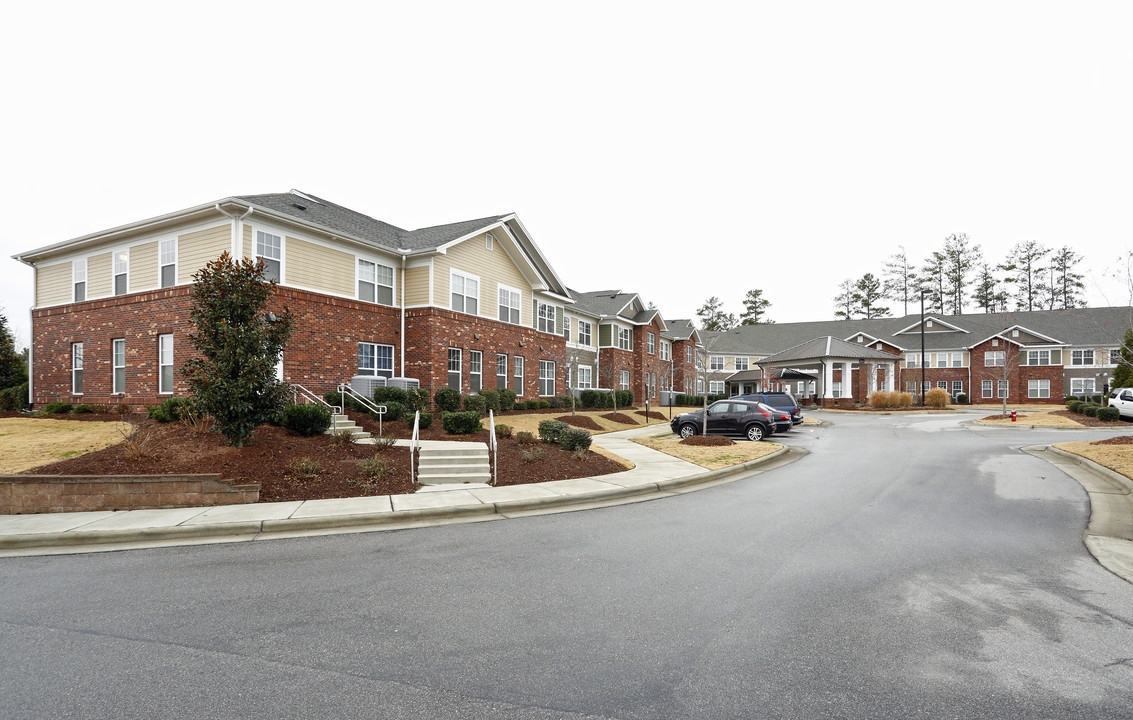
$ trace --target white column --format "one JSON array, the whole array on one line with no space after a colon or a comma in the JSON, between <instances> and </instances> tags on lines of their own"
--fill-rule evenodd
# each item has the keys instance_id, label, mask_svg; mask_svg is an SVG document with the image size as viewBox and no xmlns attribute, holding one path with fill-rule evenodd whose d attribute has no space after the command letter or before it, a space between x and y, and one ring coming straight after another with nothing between
<instances>
[{"instance_id":1,"label":"white column","mask_svg":"<svg viewBox=\"0 0 1133 720\"><path fill-rule=\"evenodd\" d=\"M866 395L867 398L877 390L877 379L879 364L871 361L868 364L868 383Z\"/></svg>"},{"instance_id":2,"label":"white column","mask_svg":"<svg viewBox=\"0 0 1133 720\"><path fill-rule=\"evenodd\" d=\"M851 381L852 375L851 373L852 361L847 361L843 363L842 388L842 398L853 399L852 385Z\"/></svg>"},{"instance_id":3,"label":"white column","mask_svg":"<svg viewBox=\"0 0 1133 720\"><path fill-rule=\"evenodd\" d=\"M894 389L894 363L885 363L885 379L883 385L884 390L891 393Z\"/></svg>"},{"instance_id":4,"label":"white column","mask_svg":"<svg viewBox=\"0 0 1133 720\"><path fill-rule=\"evenodd\" d=\"M833 399L833 378L834 362L829 362L824 364L823 375L823 398L829 399Z\"/></svg>"}]
</instances>

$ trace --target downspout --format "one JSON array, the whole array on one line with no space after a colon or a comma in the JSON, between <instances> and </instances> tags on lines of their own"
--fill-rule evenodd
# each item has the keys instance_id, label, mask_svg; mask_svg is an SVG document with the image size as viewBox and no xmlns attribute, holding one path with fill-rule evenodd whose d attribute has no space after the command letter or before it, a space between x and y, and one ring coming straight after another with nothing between
<instances>
[{"instance_id":1,"label":"downspout","mask_svg":"<svg viewBox=\"0 0 1133 720\"><path fill-rule=\"evenodd\" d=\"M217 211L233 220L233 236L231 245L233 262L237 261L240 255L240 249L242 242L242 223L245 218L252 214L254 208L250 205L245 213L238 215L226 211L220 206L220 202L213 205Z\"/></svg>"},{"instance_id":2,"label":"downspout","mask_svg":"<svg viewBox=\"0 0 1133 720\"><path fill-rule=\"evenodd\" d=\"M34 388L34 323L34 311L35 307L34 305L29 308L29 325L30 335L28 347L28 395L27 400L29 407L32 403ZM32 264L33 269L36 267Z\"/></svg>"},{"instance_id":3,"label":"downspout","mask_svg":"<svg viewBox=\"0 0 1133 720\"><path fill-rule=\"evenodd\" d=\"M401 377L407 377L405 363L405 311L406 253L402 253L402 271L400 289L400 349L401 371Z\"/></svg>"}]
</instances>

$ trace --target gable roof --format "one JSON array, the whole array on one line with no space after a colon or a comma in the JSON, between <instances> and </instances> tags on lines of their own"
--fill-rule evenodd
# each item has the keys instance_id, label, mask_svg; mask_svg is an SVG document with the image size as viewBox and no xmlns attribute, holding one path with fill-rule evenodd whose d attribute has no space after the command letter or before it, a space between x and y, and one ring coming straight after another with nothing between
<instances>
[{"instance_id":1,"label":"gable roof","mask_svg":"<svg viewBox=\"0 0 1133 720\"><path fill-rule=\"evenodd\" d=\"M832 336L814 338L760 360L760 366L780 362L823 359L827 357L872 360L882 360L896 362L901 357L855 343L848 342Z\"/></svg>"}]
</instances>

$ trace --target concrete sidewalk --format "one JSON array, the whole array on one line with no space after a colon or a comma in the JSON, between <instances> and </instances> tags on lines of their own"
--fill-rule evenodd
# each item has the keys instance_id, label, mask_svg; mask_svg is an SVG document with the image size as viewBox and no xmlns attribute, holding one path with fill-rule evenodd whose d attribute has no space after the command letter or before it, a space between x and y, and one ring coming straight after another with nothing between
<instances>
[{"instance_id":1,"label":"concrete sidewalk","mask_svg":"<svg viewBox=\"0 0 1133 720\"><path fill-rule=\"evenodd\" d=\"M806 451L783 449L768 457L715 472L632 442L630 438L667 433L667 426L660 424L594 436L594 444L636 464L633 469L608 475L501 487L459 487L416 494L169 509L60 513L0 516L0 556L73 553L188 544L247 541L321 534L407 528L443 523L488 520L583 509L664 497L778 467L802 456Z\"/></svg>"}]
</instances>

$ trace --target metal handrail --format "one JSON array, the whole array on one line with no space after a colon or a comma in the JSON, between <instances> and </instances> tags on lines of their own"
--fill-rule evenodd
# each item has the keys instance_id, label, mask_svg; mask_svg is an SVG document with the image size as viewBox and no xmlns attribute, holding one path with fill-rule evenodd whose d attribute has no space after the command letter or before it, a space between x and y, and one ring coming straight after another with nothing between
<instances>
[{"instance_id":1,"label":"metal handrail","mask_svg":"<svg viewBox=\"0 0 1133 720\"><path fill-rule=\"evenodd\" d=\"M415 487L415 459L419 441L419 426L420 412L418 409L415 413L412 434L410 442L410 471L411 487Z\"/></svg>"},{"instance_id":2,"label":"metal handrail","mask_svg":"<svg viewBox=\"0 0 1133 720\"><path fill-rule=\"evenodd\" d=\"M497 439L494 420L494 412L489 408L489 447L491 455L492 465L492 486L496 485L497 481L498 451Z\"/></svg>"},{"instance_id":3,"label":"metal handrail","mask_svg":"<svg viewBox=\"0 0 1133 720\"><path fill-rule=\"evenodd\" d=\"M337 434L337 417L343 413L343 407L332 405L323 398L300 384L293 382L289 383L292 393L292 399L294 404L299 404L300 398L323 405L331 411L331 432Z\"/></svg>"},{"instance_id":4,"label":"metal handrail","mask_svg":"<svg viewBox=\"0 0 1133 720\"><path fill-rule=\"evenodd\" d=\"M379 436L383 435L382 424L383 417L386 412L386 405L378 405L357 392L347 383L341 383L338 387L338 391L340 395L348 395L356 400L378 417L379 423ZM345 401L343 398L343 403L345 407Z\"/></svg>"}]
</instances>

